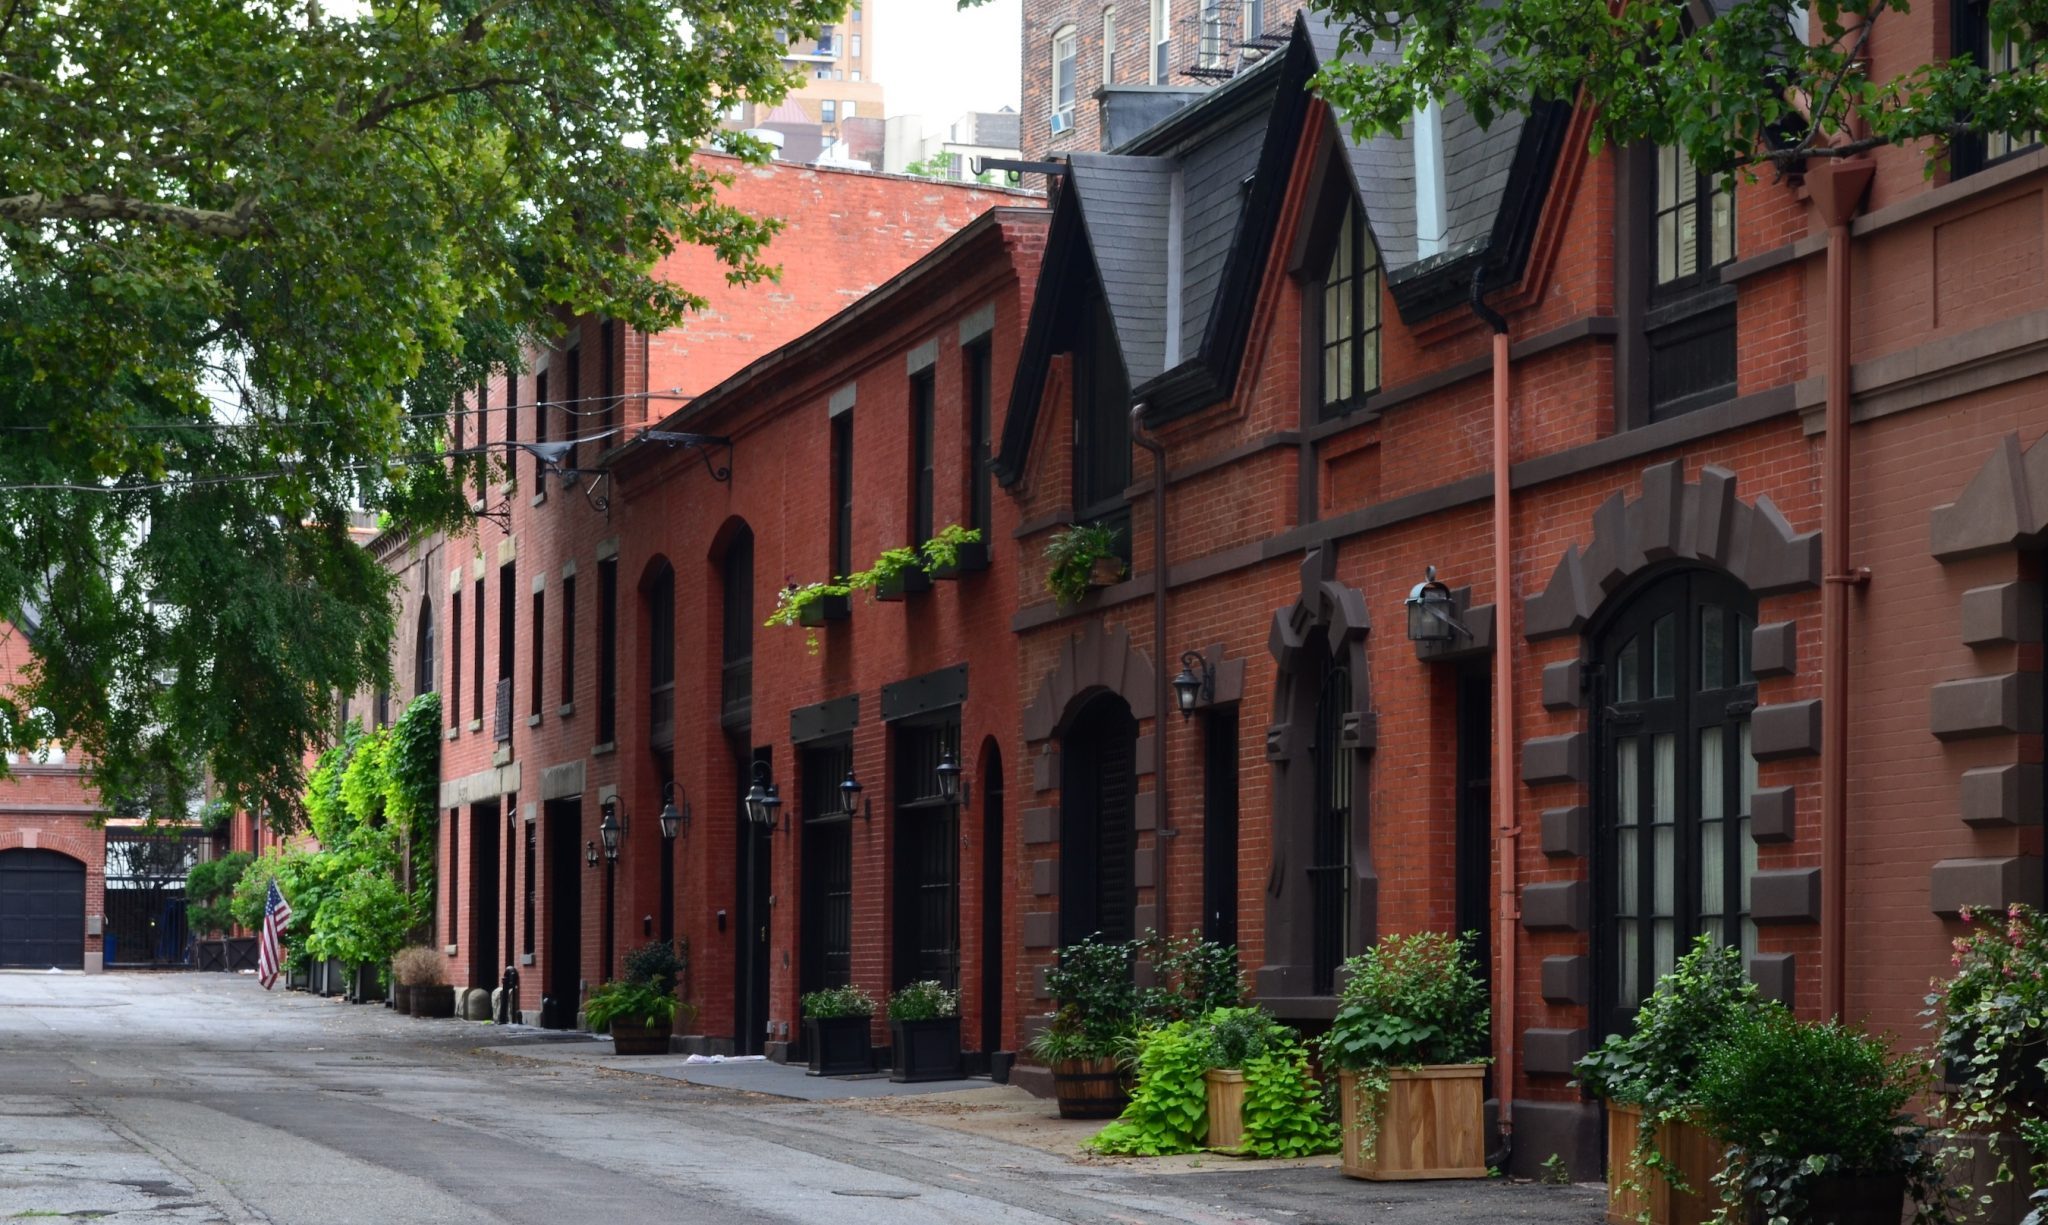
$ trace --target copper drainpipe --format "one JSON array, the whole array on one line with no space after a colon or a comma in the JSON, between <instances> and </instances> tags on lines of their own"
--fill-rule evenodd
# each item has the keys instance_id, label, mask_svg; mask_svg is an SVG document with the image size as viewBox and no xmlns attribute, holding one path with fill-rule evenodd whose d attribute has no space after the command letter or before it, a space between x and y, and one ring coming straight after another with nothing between
<instances>
[{"instance_id":1,"label":"copper drainpipe","mask_svg":"<svg viewBox=\"0 0 2048 1225\"><path fill-rule=\"evenodd\" d=\"M1828 230L1825 295L1828 344L1822 484L1823 516L1823 691L1822 695L1821 914L1822 1015L1839 1018L1846 1011L1846 853L1848 766L1847 754L1849 638L1848 604L1851 587L1868 581L1868 570L1850 565L1851 305L1850 223L1871 180L1875 164L1867 157L1831 160L1807 172L1807 186Z\"/></svg>"},{"instance_id":2,"label":"copper drainpipe","mask_svg":"<svg viewBox=\"0 0 2048 1225\"><path fill-rule=\"evenodd\" d=\"M1494 612L1494 756L1492 789L1496 821L1496 861L1499 884L1496 953L1498 968L1494 1033L1498 1127L1508 1154L1512 1154L1512 1105L1515 1082L1517 970L1515 935L1518 921L1518 834L1514 764L1514 683L1512 641L1510 370L1510 343L1507 319L1484 302L1483 269L1475 270L1470 293L1470 308L1492 331L1492 508Z\"/></svg>"},{"instance_id":3,"label":"copper drainpipe","mask_svg":"<svg viewBox=\"0 0 2048 1225\"><path fill-rule=\"evenodd\" d=\"M1176 834L1172 829L1168 799L1168 772L1166 756L1166 733L1169 712L1175 709L1169 691L1167 632L1166 462L1164 445L1148 432L1142 420L1148 404L1142 401L1133 405L1129 415L1132 442L1151 453L1153 460L1153 629L1155 676L1154 778L1155 825L1154 834L1156 930L1164 936L1172 933L1168 913L1168 843Z\"/></svg>"}]
</instances>

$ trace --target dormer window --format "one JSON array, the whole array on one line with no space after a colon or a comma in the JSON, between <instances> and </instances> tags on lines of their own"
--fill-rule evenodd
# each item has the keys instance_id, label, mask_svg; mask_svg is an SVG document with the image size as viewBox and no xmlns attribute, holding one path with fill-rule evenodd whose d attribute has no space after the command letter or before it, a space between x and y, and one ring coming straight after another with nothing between
<instances>
[{"instance_id":1,"label":"dormer window","mask_svg":"<svg viewBox=\"0 0 2048 1225\"><path fill-rule=\"evenodd\" d=\"M1366 228L1362 211L1347 191L1339 218L1325 241L1327 253L1320 265L1322 275L1309 294L1318 319L1319 354L1319 402L1323 419L1337 417L1359 406L1379 387L1380 329L1380 265L1377 248Z\"/></svg>"},{"instance_id":2,"label":"dormer window","mask_svg":"<svg viewBox=\"0 0 2048 1225\"><path fill-rule=\"evenodd\" d=\"M1719 269L1735 255L1734 197L1719 177L1699 169L1681 147L1658 147L1651 152L1650 231L1651 261L1645 330L1649 360L1649 419L1664 419L1729 397L1736 385L1735 289L1720 280Z\"/></svg>"}]
</instances>

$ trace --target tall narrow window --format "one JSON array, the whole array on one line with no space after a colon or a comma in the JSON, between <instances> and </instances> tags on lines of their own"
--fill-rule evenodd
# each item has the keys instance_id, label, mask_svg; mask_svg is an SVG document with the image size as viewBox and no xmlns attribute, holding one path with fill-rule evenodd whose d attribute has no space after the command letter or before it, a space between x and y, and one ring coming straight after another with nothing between
<instances>
[{"instance_id":1,"label":"tall narrow window","mask_svg":"<svg viewBox=\"0 0 2048 1225\"><path fill-rule=\"evenodd\" d=\"M935 370L929 367L911 378L912 492L912 546L919 546L931 538L934 531L935 465Z\"/></svg>"},{"instance_id":2,"label":"tall narrow window","mask_svg":"<svg viewBox=\"0 0 2048 1225\"><path fill-rule=\"evenodd\" d=\"M550 385L549 372L543 368L535 377L534 438L535 443L545 443L551 440L554 411L550 403ZM537 494L544 491L544 462L536 453L533 457L533 492Z\"/></svg>"},{"instance_id":3,"label":"tall narrow window","mask_svg":"<svg viewBox=\"0 0 2048 1225\"><path fill-rule=\"evenodd\" d=\"M1115 84L1117 61L1117 36L1116 9L1112 6L1102 10L1102 84Z\"/></svg>"},{"instance_id":4,"label":"tall narrow window","mask_svg":"<svg viewBox=\"0 0 2048 1225\"><path fill-rule=\"evenodd\" d=\"M968 407L969 449L969 526L982 532L985 545L992 526L992 476L989 465L992 458L992 355L990 343L985 339L967 347L965 377Z\"/></svg>"},{"instance_id":5,"label":"tall narrow window","mask_svg":"<svg viewBox=\"0 0 2048 1225\"><path fill-rule=\"evenodd\" d=\"M836 122L836 101L831 99L821 101L821 120L823 124L830 125Z\"/></svg>"},{"instance_id":6,"label":"tall narrow window","mask_svg":"<svg viewBox=\"0 0 2048 1225\"><path fill-rule=\"evenodd\" d=\"M561 463L561 469L566 472L575 470L578 466L578 445L576 441L583 433L584 409L581 373L581 345L567 351L564 385L560 393L564 400L562 419L564 423L563 438L571 444Z\"/></svg>"},{"instance_id":7,"label":"tall narrow window","mask_svg":"<svg viewBox=\"0 0 2048 1225\"><path fill-rule=\"evenodd\" d=\"M1131 480L1131 446L1128 412L1128 381L1106 309L1099 302L1081 316L1088 321L1088 332L1077 340L1075 354L1075 403L1073 453L1073 505L1077 521L1106 523L1119 532L1118 552L1128 563L1130 509L1124 493Z\"/></svg>"},{"instance_id":8,"label":"tall narrow window","mask_svg":"<svg viewBox=\"0 0 2048 1225\"><path fill-rule=\"evenodd\" d=\"M536 946L537 894L537 857L538 823L529 817L524 823L522 889L522 952L530 957L534 954Z\"/></svg>"},{"instance_id":9,"label":"tall narrow window","mask_svg":"<svg viewBox=\"0 0 2048 1225\"><path fill-rule=\"evenodd\" d=\"M1248 40L1256 38L1266 31L1266 5L1264 0L1244 0L1242 11L1244 28L1244 37Z\"/></svg>"},{"instance_id":10,"label":"tall narrow window","mask_svg":"<svg viewBox=\"0 0 2048 1225\"><path fill-rule=\"evenodd\" d=\"M599 602L598 719L597 736L599 744L615 743L617 703L617 562L615 558L599 562Z\"/></svg>"},{"instance_id":11,"label":"tall narrow window","mask_svg":"<svg viewBox=\"0 0 2048 1225\"><path fill-rule=\"evenodd\" d=\"M959 761L959 725L955 714L943 722L892 725L896 761L892 776L896 825L894 879L896 945L892 978L896 986L931 978L957 988L959 966L958 805L944 798L937 769L947 755Z\"/></svg>"},{"instance_id":12,"label":"tall narrow window","mask_svg":"<svg viewBox=\"0 0 2048 1225\"><path fill-rule=\"evenodd\" d=\"M499 638L497 692L494 716L494 737L499 742L510 741L514 702L514 672L516 652L516 615L517 601L515 564L507 563L499 568Z\"/></svg>"},{"instance_id":13,"label":"tall narrow window","mask_svg":"<svg viewBox=\"0 0 2048 1225\"><path fill-rule=\"evenodd\" d=\"M602 417L598 418L607 432L614 429L619 425L621 412L619 371L623 360L620 329L616 320L606 319L600 327L600 393L604 398Z\"/></svg>"},{"instance_id":14,"label":"tall narrow window","mask_svg":"<svg viewBox=\"0 0 2048 1225\"><path fill-rule=\"evenodd\" d=\"M536 587L531 594L531 643L529 676L530 714L537 718L542 712L544 685L545 633L544 590Z\"/></svg>"},{"instance_id":15,"label":"tall narrow window","mask_svg":"<svg viewBox=\"0 0 2048 1225\"><path fill-rule=\"evenodd\" d=\"M1051 127L1055 135L1073 128L1077 91L1076 71L1077 55L1077 35L1074 27L1070 25L1056 30L1051 43L1052 88L1052 106Z\"/></svg>"},{"instance_id":16,"label":"tall narrow window","mask_svg":"<svg viewBox=\"0 0 2048 1225\"><path fill-rule=\"evenodd\" d=\"M1342 744L1343 717L1351 707L1352 686L1349 666L1328 661L1322 678L1312 752L1315 782L1312 859L1308 869L1311 890L1313 991L1320 996L1334 993L1336 971L1350 951L1348 946L1353 752Z\"/></svg>"},{"instance_id":17,"label":"tall narrow window","mask_svg":"<svg viewBox=\"0 0 2048 1225\"><path fill-rule=\"evenodd\" d=\"M1221 0L1201 0L1200 19L1200 40L1198 50L1198 67L1208 73L1215 73L1224 68L1226 59L1224 29Z\"/></svg>"},{"instance_id":18,"label":"tall narrow window","mask_svg":"<svg viewBox=\"0 0 2048 1225\"><path fill-rule=\"evenodd\" d=\"M435 626L431 601L422 600L416 630L415 674L414 696L434 691L436 682L435 672L437 657L435 637Z\"/></svg>"},{"instance_id":19,"label":"tall narrow window","mask_svg":"<svg viewBox=\"0 0 2048 1225\"><path fill-rule=\"evenodd\" d=\"M1340 217L1331 234L1317 302L1320 320L1320 402L1325 420L1361 406L1379 384L1380 300L1380 266L1376 247L1365 226L1363 214L1347 190Z\"/></svg>"},{"instance_id":20,"label":"tall narrow window","mask_svg":"<svg viewBox=\"0 0 2048 1225\"><path fill-rule=\"evenodd\" d=\"M722 596L722 624L721 725L729 730L751 726L752 647L754 623L754 542L751 532L742 525L728 544L721 568Z\"/></svg>"},{"instance_id":21,"label":"tall narrow window","mask_svg":"<svg viewBox=\"0 0 2048 1225\"><path fill-rule=\"evenodd\" d=\"M516 481L513 450L509 444L519 437L518 376L508 370L507 379L507 394L500 440L508 444L505 449L503 468L503 480L509 482ZM480 423L478 442L488 456L489 440L488 417ZM488 492L480 488L479 497L486 497Z\"/></svg>"},{"instance_id":22,"label":"tall narrow window","mask_svg":"<svg viewBox=\"0 0 2048 1225\"><path fill-rule=\"evenodd\" d=\"M463 620L462 593L458 588L450 595L450 682L448 693L447 710L450 728L454 730L460 728L463 685Z\"/></svg>"},{"instance_id":23,"label":"tall narrow window","mask_svg":"<svg viewBox=\"0 0 2048 1225\"><path fill-rule=\"evenodd\" d=\"M831 470L833 507L831 575L835 580L853 573L853 442L853 411L850 407L831 419Z\"/></svg>"},{"instance_id":24,"label":"tall narrow window","mask_svg":"<svg viewBox=\"0 0 2048 1225\"><path fill-rule=\"evenodd\" d=\"M561 630L560 667L561 687L560 702L565 707L573 706L575 694L577 640L576 633L576 576L572 574L563 577L561 595Z\"/></svg>"},{"instance_id":25,"label":"tall narrow window","mask_svg":"<svg viewBox=\"0 0 2048 1225\"><path fill-rule=\"evenodd\" d=\"M1673 416L1732 395L1736 382L1735 288L1721 283L1718 268L1734 259L1734 199L1717 177L1699 170L1681 147L1661 147L1650 154L1652 191L1648 193L1651 263L1646 334L1649 363L1649 414L1652 420Z\"/></svg>"},{"instance_id":26,"label":"tall narrow window","mask_svg":"<svg viewBox=\"0 0 2048 1225\"><path fill-rule=\"evenodd\" d=\"M487 712L485 662L486 615L485 585L482 578L476 578L472 588L474 641L472 645L472 722L481 727Z\"/></svg>"},{"instance_id":27,"label":"tall narrow window","mask_svg":"<svg viewBox=\"0 0 2048 1225\"><path fill-rule=\"evenodd\" d=\"M1203 934L1206 939L1229 947L1237 942L1239 830L1238 712L1236 706L1214 707L1203 718L1204 787L1203 808Z\"/></svg>"},{"instance_id":28,"label":"tall narrow window","mask_svg":"<svg viewBox=\"0 0 2048 1225\"><path fill-rule=\"evenodd\" d=\"M448 855L447 870L444 877L448 899L448 934L452 937L461 931L460 918L461 914L460 835L460 807L451 807L446 824L448 839Z\"/></svg>"},{"instance_id":29,"label":"tall narrow window","mask_svg":"<svg viewBox=\"0 0 2048 1225\"><path fill-rule=\"evenodd\" d=\"M1148 83L1156 85L1168 83L1171 43L1170 18L1170 0L1150 0L1150 51L1148 67Z\"/></svg>"},{"instance_id":30,"label":"tall narrow window","mask_svg":"<svg viewBox=\"0 0 2048 1225\"><path fill-rule=\"evenodd\" d=\"M649 746L664 752L673 745L675 716L675 589L673 569L664 563L647 583L645 590L649 661Z\"/></svg>"},{"instance_id":31,"label":"tall narrow window","mask_svg":"<svg viewBox=\"0 0 2048 1225\"><path fill-rule=\"evenodd\" d=\"M469 415L469 408L458 398L454 404L450 416L450 433L451 449L457 451L465 450L467 431L466 423ZM479 415L485 411L487 400L487 384L480 382L476 390L476 405Z\"/></svg>"}]
</instances>

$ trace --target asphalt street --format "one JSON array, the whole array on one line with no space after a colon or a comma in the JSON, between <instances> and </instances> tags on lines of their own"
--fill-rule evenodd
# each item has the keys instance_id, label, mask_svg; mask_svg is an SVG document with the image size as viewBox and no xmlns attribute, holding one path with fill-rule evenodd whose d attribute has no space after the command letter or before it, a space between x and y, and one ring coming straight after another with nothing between
<instances>
[{"instance_id":1,"label":"asphalt street","mask_svg":"<svg viewBox=\"0 0 2048 1225\"><path fill-rule=\"evenodd\" d=\"M807 1225L1088 1222L1310 1225L1487 1221L1588 1225L1601 1219L1599 1189L1495 1183L1372 1184L1346 1179L1329 1167L1283 1169L1222 1159L1195 1167L1095 1161L919 1118L923 1099L901 1099L887 1112L710 1087L565 1058L526 1059L506 1047L559 1055L553 1036L452 1021L412 1021L382 1009L260 989L250 977L209 974L83 976L0 973L0 1218L302 1225L445 1223L803 1222Z\"/></svg>"}]
</instances>

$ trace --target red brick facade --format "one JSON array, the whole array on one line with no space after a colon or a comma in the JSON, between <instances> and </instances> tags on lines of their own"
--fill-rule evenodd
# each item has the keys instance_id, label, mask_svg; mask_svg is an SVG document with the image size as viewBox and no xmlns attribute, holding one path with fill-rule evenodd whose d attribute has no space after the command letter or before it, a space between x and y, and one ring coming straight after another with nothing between
<instances>
[{"instance_id":1,"label":"red brick facade","mask_svg":"<svg viewBox=\"0 0 2048 1225\"><path fill-rule=\"evenodd\" d=\"M83 865L83 962L59 968L97 970L101 969L104 919L105 832L98 820L101 810L76 751L53 746L43 753L9 758L6 779L0 779L0 867L6 867L8 851L20 850L56 852ZM0 676L18 676L28 666L31 652L17 629L0 624Z\"/></svg>"}]
</instances>

